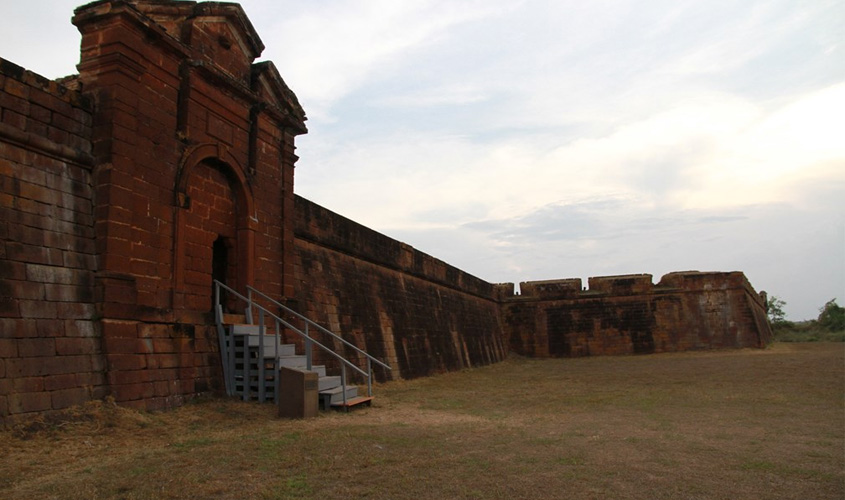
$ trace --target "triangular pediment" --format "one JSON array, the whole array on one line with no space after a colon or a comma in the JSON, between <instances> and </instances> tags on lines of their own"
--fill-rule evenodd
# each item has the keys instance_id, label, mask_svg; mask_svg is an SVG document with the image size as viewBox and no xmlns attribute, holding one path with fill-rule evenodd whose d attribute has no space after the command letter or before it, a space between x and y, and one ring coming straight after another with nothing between
<instances>
[{"instance_id":1,"label":"triangular pediment","mask_svg":"<svg viewBox=\"0 0 845 500\"><path fill-rule=\"evenodd\" d=\"M136 9L154 21L180 42L191 47L195 56L208 60L225 72L239 79L245 80L249 76L251 63L263 52L264 45L241 6L237 3L221 2L151 1L142 1L133 2Z\"/></svg>"},{"instance_id":2,"label":"triangular pediment","mask_svg":"<svg viewBox=\"0 0 845 500\"><path fill-rule=\"evenodd\" d=\"M253 65L252 74L252 88L262 99L267 105L278 109L294 124L301 128L302 133L306 132L305 124L306 118L305 113L296 96L283 80L274 64L270 61L265 61Z\"/></svg>"}]
</instances>

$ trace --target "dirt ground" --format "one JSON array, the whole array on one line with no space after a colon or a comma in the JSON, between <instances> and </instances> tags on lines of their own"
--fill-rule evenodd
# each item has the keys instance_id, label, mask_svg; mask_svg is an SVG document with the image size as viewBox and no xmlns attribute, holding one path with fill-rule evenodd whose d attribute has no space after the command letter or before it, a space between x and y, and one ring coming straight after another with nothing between
<instances>
[{"instance_id":1,"label":"dirt ground","mask_svg":"<svg viewBox=\"0 0 845 500\"><path fill-rule=\"evenodd\" d=\"M106 403L92 403L57 419L41 420L0 433L0 499L193 498L373 498L396 499L449 498L835 499L845 498L845 343L778 343L767 349L571 359L535 360L514 357L500 364L415 380L377 385L374 407L346 413L327 413L306 421L278 420L272 406L219 399L200 400L174 411L153 414L133 411Z\"/></svg>"}]
</instances>

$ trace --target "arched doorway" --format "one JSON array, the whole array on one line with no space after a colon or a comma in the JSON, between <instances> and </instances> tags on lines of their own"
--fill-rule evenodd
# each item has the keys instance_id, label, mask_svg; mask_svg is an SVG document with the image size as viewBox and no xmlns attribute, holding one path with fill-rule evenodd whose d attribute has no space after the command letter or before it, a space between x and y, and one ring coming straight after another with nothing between
<instances>
[{"instance_id":1,"label":"arched doorway","mask_svg":"<svg viewBox=\"0 0 845 500\"><path fill-rule=\"evenodd\" d=\"M193 151L181 170L177 183L177 202L176 253L174 275L174 308L184 308L195 311L211 311L214 299L213 280L216 279L239 291L243 291L252 281L254 229L254 218L252 214L252 198L240 169L217 156L208 156L209 153L221 153L215 148L206 148ZM226 310L232 310L234 297L229 296L223 301Z\"/></svg>"}]
</instances>

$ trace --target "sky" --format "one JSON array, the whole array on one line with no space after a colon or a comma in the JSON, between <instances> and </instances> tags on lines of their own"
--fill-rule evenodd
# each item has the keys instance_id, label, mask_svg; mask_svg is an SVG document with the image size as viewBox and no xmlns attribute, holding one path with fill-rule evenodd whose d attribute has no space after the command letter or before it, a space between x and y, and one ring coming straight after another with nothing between
<instances>
[{"instance_id":1,"label":"sky","mask_svg":"<svg viewBox=\"0 0 845 500\"><path fill-rule=\"evenodd\" d=\"M260 60L272 60L307 112L309 133L297 139L296 193L481 278L493 283L573 278L638 273L653 274L655 282L671 271L743 271L754 287L784 300L788 320L812 319L829 299L845 300L845 2L821 0L647 0L441 0L245 0L240 2L266 46ZM0 1L0 56L52 79L76 72L80 36L69 21L78 0Z\"/></svg>"}]
</instances>

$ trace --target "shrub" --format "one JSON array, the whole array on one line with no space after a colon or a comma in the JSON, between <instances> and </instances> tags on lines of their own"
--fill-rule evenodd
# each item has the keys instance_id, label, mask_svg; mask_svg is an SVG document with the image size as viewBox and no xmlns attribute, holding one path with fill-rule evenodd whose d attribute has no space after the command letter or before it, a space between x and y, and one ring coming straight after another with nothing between
<instances>
[{"instance_id":1,"label":"shrub","mask_svg":"<svg viewBox=\"0 0 845 500\"><path fill-rule=\"evenodd\" d=\"M836 303L836 299L834 298L827 302L820 310L820 314L817 321L820 326L832 332L845 330L845 309L837 304Z\"/></svg>"},{"instance_id":2,"label":"shrub","mask_svg":"<svg viewBox=\"0 0 845 500\"><path fill-rule=\"evenodd\" d=\"M767 299L766 306L766 312L769 320L774 326L785 322L785 313L783 308L786 304L785 301L776 296L773 295Z\"/></svg>"},{"instance_id":3,"label":"shrub","mask_svg":"<svg viewBox=\"0 0 845 500\"><path fill-rule=\"evenodd\" d=\"M845 331L832 332L820 326L817 320L811 320L807 321L795 322L784 321L773 325L773 336L775 341L780 342L845 342Z\"/></svg>"}]
</instances>

